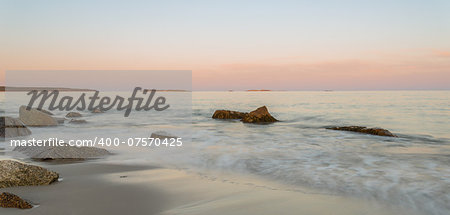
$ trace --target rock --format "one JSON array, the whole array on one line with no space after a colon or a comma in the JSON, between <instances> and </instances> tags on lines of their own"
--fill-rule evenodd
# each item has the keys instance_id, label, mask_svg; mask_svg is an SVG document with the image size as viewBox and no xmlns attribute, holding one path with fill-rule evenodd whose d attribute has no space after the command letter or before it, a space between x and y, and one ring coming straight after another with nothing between
<instances>
[{"instance_id":1,"label":"rock","mask_svg":"<svg viewBox=\"0 0 450 215\"><path fill-rule=\"evenodd\" d=\"M96 108L90 113L103 113L105 112L100 109L101 108Z\"/></svg>"},{"instance_id":2,"label":"rock","mask_svg":"<svg viewBox=\"0 0 450 215\"><path fill-rule=\"evenodd\" d=\"M58 125L58 121L48 114L33 108L31 110L27 110L25 106L21 106L19 110L19 118L25 125L30 126L54 126Z\"/></svg>"},{"instance_id":3,"label":"rock","mask_svg":"<svg viewBox=\"0 0 450 215\"><path fill-rule=\"evenodd\" d=\"M76 112L69 112L66 116L66 117L71 118L82 117L82 115L80 113Z\"/></svg>"},{"instance_id":4,"label":"rock","mask_svg":"<svg viewBox=\"0 0 450 215\"><path fill-rule=\"evenodd\" d=\"M217 119L241 119L248 113L234 111L226 110L216 110L213 115L212 118Z\"/></svg>"},{"instance_id":5,"label":"rock","mask_svg":"<svg viewBox=\"0 0 450 215\"><path fill-rule=\"evenodd\" d=\"M212 117L212 118L217 119L241 119L242 122L247 123L260 123L260 124L277 122L278 120L271 116L266 106L263 106L249 113L241 112L226 110L216 110Z\"/></svg>"},{"instance_id":6,"label":"rock","mask_svg":"<svg viewBox=\"0 0 450 215\"><path fill-rule=\"evenodd\" d=\"M86 120L78 119L73 119L69 121L69 123L76 124L83 124L88 122Z\"/></svg>"},{"instance_id":7,"label":"rock","mask_svg":"<svg viewBox=\"0 0 450 215\"><path fill-rule=\"evenodd\" d=\"M10 117L1 116L0 119L0 138L8 138L22 136L26 136L31 134L31 131L23 124L21 120Z\"/></svg>"},{"instance_id":8,"label":"rock","mask_svg":"<svg viewBox=\"0 0 450 215\"><path fill-rule=\"evenodd\" d=\"M54 172L38 166L30 165L11 160L0 160L0 188L3 188L19 186L31 186L48 185L58 180L59 176L58 173Z\"/></svg>"},{"instance_id":9,"label":"rock","mask_svg":"<svg viewBox=\"0 0 450 215\"><path fill-rule=\"evenodd\" d=\"M277 122L278 120L271 116L266 106L263 106L247 114L243 117L241 121L245 123L270 123Z\"/></svg>"},{"instance_id":10,"label":"rock","mask_svg":"<svg viewBox=\"0 0 450 215\"><path fill-rule=\"evenodd\" d=\"M345 131L348 131L362 133L373 135L383 136L396 137L398 137L389 131L385 129L379 128L370 128L359 126L345 126L343 127L330 127L326 129Z\"/></svg>"},{"instance_id":11,"label":"rock","mask_svg":"<svg viewBox=\"0 0 450 215\"><path fill-rule=\"evenodd\" d=\"M11 193L6 192L2 192L4 193L0 194L0 207L7 208L8 208L29 209L33 207L30 203Z\"/></svg>"},{"instance_id":12,"label":"rock","mask_svg":"<svg viewBox=\"0 0 450 215\"><path fill-rule=\"evenodd\" d=\"M15 147L13 151L17 151L22 153L28 156L33 159L44 160L50 160L73 159L90 159L103 157L111 154L105 149L93 147L81 147L71 146L64 143L60 145L56 144L48 144L45 146L19 146Z\"/></svg>"}]
</instances>

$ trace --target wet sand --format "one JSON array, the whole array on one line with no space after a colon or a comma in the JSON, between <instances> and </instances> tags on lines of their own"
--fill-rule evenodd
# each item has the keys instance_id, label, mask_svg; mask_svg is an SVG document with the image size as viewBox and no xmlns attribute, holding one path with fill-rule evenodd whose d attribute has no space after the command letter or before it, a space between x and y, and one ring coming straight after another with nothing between
<instances>
[{"instance_id":1,"label":"wet sand","mask_svg":"<svg viewBox=\"0 0 450 215\"><path fill-rule=\"evenodd\" d=\"M304 192L293 191L286 187L271 182L237 176L226 175L215 177L209 177L195 173L190 173L185 171L144 166L136 166L93 163L60 164L37 164L60 173L62 180L49 186L7 188L0 190L11 192L38 205L34 209L25 210L0 208L0 214L30 214L55 215L59 214L76 215L81 214L86 215L93 214L97 215L150 214L176 214L209 215L234 214L344 214L365 214L369 215L382 214L415 214L410 211L360 199L333 195L318 194L310 191Z\"/></svg>"}]
</instances>

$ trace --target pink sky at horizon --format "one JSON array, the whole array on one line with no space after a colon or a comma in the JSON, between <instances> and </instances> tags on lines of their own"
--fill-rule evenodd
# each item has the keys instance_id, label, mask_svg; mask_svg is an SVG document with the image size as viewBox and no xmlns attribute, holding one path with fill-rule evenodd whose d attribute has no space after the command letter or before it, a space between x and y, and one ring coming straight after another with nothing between
<instances>
[{"instance_id":1,"label":"pink sky at horizon","mask_svg":"<svg viewBox=\"0 0 450 215\"><path fill-rule=\"evenodd\" d=\"M260 89L283 90L389 90L440 89L449 89L450 71L450 52L438 50L422 51L422 55L419 51L414 52L414 56L404 56L401 60L397 57L394 61L389 55L374 54L351 60L303 61L296 58L282 58L249 62L242 62L230 63L225 61L205 63L196 65L193 59L188 60L183 64L175 64L175 62L166 62L162 59L157 63L147 63L144 57L138 59L134 58L132 64L126 63L133 59L125 58L121 61L111 60L105 57L82 57L76 56L68 58L62 57L33 58L34 54L30 54L26 64L3 55L1 59L8 59L7 63L0 66L0 84L4 85L4 71L13 70L192 70L193 90L237 90Z\"/></svg>"}]
</instances>

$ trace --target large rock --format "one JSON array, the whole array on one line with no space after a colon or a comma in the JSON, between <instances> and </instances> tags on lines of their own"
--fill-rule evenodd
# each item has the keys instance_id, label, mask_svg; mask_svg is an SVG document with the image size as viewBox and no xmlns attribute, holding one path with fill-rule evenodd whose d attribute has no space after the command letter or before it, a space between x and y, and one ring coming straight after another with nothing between
<instances>
[{"instance_id":1,"label":"large rock","mask_svg":"<svg viewBox=\"0 0 450 215\"><path fill-rule=\"evenodd\" d=\"M100 158L111 154L105 149L93 147L82 147L70 146L64 143L60 145L52 144L48 144L45 146L19 146L15 147L13 151L17 151L22 153L28 156L33 159L44 160L49 160L72 159L87 159Z\"/></svg>"},{"instance_id":2,"label":"large rock","mask_svg":"<svg viewBox=\"0 0 450 215\"><path fill-rule=\"evenodd\" d=\"M267 107L265 106L263 106L247 114L243 117L241 121L245 123L271 123L279 121L273 117L268 111Z\"/></svg>"},{"instance_id":3,"label":"large rock","mask_svg":"<svg viewBox=\"0 0 450 215\"><path fill-rule=\"evenodd\" d=\"M82 117L82 115L80 113L76 112L69 112L66 116L67 118L71 118Z\"/></svg>"},{"instance_id":4,"label":"large rock","mask_svg":"<svg viewBox=\"0 0 450 215\"><path fill-rule=\"evenodd\" d=\"M59 176L58 173L54 172L38 166L30 165L15 161L11 160L0 160L0 188L3 188L19 186L29 186L48 185L58 180Z\"/></svg>"},{"instance_id":5,"label":"large rock","mask_svg":"<svg viewBox=\"0 0 450 215\"><path fill-rule=\"evenodd\" d=\"M226 110L216 110L213 115L212 118L217 119L241 119L248 113L234 111Z\"/></svg>"},{"instance_id":6,"label":"large rock","mask_svg":"<svg viewBox=\"0 0 450 215\"><path fill-rule=\"evenodd\" d=\"M379 128L370 128L359 126L345 126L341 127L330 127L326 129L345 131L348 131L362 133L373 135L381 136L398 137L389 131L385 129Z\"/></svg>"},{"instance_id":7,"label":"large rock","mask_svg":"<svg viewBox=\"0 0 450 215\"><path fill-rule=\"evenodd\" d=\"M30 203L11 193L6 192L2 192L4 193L0 194L0 207L7 208L8 208L29 209L33 207Z\"/></svg>"},{"instance_id":8,"label":"large rock","mask_svg":"<svg viewBox=\"0 0 450 215\"><path fill-rule=\"evenodd\" d=\"M278 120L271 116L266 106L263 106L249 113L226 110L216 110L213 115L212 118L217 119L241 119L242 122L247 123L261 123L259 124L277 122Z\"/></svg>"},{"instance_id":9,"label":"large rock","mask_svg":"<svg viewBox=\"0 0 450 215\"><path fill-rule=\"evenodd\" d=\"M0 119L0 139L3 138L9 138L21 136L26 136L31 134L31 131L23 124L21 120L10 117L1 116Z\"/></svg>"},{"instance_id":10,"label":"large rock","mask_svg":"<svg viewBox=\"0 0 450 215\"><path fill-rule=\"evenodd\" d=\"M58 124L57 120L50 115L42 111L38 110L35 108L33 108L29 110L25 109L28 107L24 106L21 106L19 110L19 118L25 125L30 126L54 126L58 125Z\"/></svg>"}]
</instances>

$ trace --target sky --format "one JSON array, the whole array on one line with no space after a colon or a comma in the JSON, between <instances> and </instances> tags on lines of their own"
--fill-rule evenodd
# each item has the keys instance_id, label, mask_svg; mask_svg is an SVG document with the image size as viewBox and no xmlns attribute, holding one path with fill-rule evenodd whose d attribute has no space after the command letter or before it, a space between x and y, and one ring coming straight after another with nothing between
<instances>
[{"instance_id":1,"label":"sky","mask_svg":"<svg viewBox=\"0 0 450 215\"><path fill-rule=\"evenodd\" d=\"M289 1L285 0L271 1L260 0L256 1L239 0L217 1L176 1L172 0L152 1L79 0L75 1L37 0L0 0L0 84L5 82L5 71L22 70L192 70L192 89L197 90L236 90L259 89L286 90L429 90L450 89L450 0L419 1L415 0L379 1L367 0L351 1L347 0ZM119 78L112 75L110 79Z\"/></svg>"}]
</instances>

